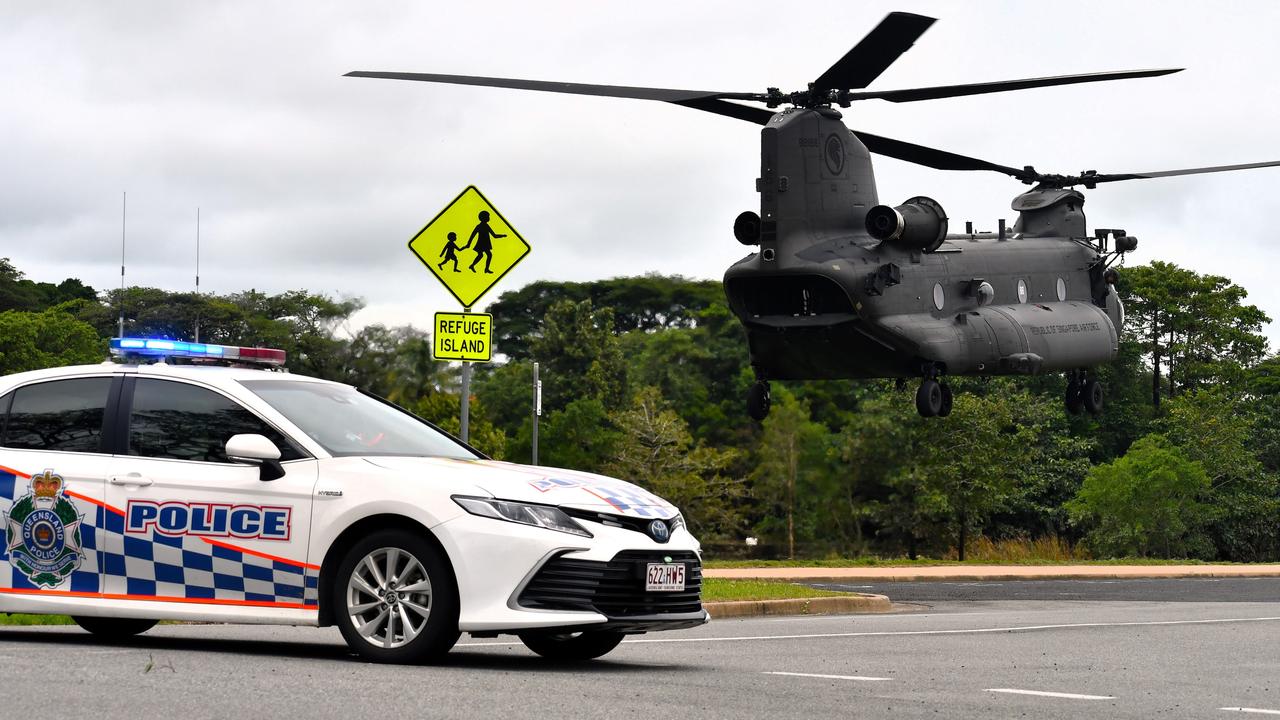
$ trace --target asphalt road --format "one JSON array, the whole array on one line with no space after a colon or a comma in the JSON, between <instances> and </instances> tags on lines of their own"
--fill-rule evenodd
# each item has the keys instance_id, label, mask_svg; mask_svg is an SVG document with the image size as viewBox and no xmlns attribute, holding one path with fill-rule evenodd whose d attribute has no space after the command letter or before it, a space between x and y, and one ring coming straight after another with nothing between
<instances>
[{"instance_id":1,"label":"asphalt road","mask_svg":"<svg viewBox=\"0 0 1280 720\"><path fill-rule=\"evenodd\" d=\"M1200 602L1280 602L1280 577L1236 578L1049 580L984 581L978 582L917 582L859 583L814 583L814 587L887 595L894 602L915 603L1020 600L1037 600L1042 601L1069 600L1099 602L1123 601Z\"/></svg>"},{"instance_id":2,"label":"asphalt road","mask_svg":"<svg viewBox=\"0 0 1280 720\"><path fill-rule=\"evenodd\" d=\"M1050 717L1235 717L1243 714L1223 707L1280 711L1280 602L1153 601L1149 599L1105 601L1021 600L937 601L930 610L899 614L727 620L694 630L650 635L628 641L602 661L579 666L552 666L506 640L462 640L443 667L374 666L350 658L335 629L199 625L157 627L130 645L106 645L71 627L0 628L0 718L83 716L144 718L303 717L593 718Z\"/></svg>"}]
</instances>

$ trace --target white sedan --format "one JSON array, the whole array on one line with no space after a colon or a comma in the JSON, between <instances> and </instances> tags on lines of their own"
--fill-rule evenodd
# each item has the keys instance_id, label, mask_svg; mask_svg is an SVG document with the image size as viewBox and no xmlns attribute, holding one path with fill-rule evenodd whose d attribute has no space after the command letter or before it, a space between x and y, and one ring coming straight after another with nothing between
<instances>
[{"instance_id":1,"label":"white sedan","mask_svg":"<svg viewBox=\"0 0 1280 720\"><path fill-rule=\"evenodd\" d=\"M0 501L6 541L0 557L0 612L66 613L88 631L118 637L144 632L161 619L336 626L354 651L371 661L406 662L440 659L464 631L483 638L511 632L540 656L583 660L606 654L628 634L698 626L709 619L700 602L700 547L675 507L634 484L593 474L492 461L428 423L383 400L346 385L263 369L284 364L280 351L118 337L111 348L123 362L38 371L0 377Z\"/></svg>"}]
</instances>

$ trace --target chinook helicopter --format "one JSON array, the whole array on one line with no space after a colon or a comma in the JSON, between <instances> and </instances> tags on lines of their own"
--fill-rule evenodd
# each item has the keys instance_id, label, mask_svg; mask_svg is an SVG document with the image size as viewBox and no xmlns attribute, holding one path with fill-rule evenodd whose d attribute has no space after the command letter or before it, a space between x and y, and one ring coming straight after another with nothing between
<instances>
[{"instance_id":1,"label":"chinook helicopter","mask_svg":"<svg viewBox=\"0 0 1280 720\"><path fill-rule=\"evenodd\" d=\"M946 376L1065 373L1068 382L1064 400L1068 413L1102 412L1104 390L1091 370L1115 358L1125 314L1116 290L1116 259L1137 248L1137 238L1121 229L1087 230L1081 191L1101 183L1278 166L1280 161L1112 175L1091 170L1075 175L1041 173L1031 166L1016 168L847 128L837 107L871 99L910 102L1070 84L1153 77L1179 72L1180 68L1108 72L883 91L865 90L935 22L933 18L895 11L805 89L787 94L774 87L763 93L683 90L420 73L353 71L346 76L420 81L662 101L761 125L760 212L744 211L733 224L735 239L758 250L729 267L723 278L729 305L746 330L756 381L746 395L748 415L760 421L770 412L770 380L874 378L920 379L915 407L925 417L950 415L953 397ZM994 232L953 232L940 202L915 196L896 206L880 205L870 155L874 153L941 170L1001 172L1033 187L1012 200L1017 222Z\"/></svg>"}]
</instances>

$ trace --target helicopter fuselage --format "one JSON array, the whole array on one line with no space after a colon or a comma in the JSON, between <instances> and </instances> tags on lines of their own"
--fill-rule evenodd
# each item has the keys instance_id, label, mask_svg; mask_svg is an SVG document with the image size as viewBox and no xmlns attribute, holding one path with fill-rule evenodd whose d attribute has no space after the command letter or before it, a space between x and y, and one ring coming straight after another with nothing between
<instances>
[{"instance_id":1,"label":"helicopter fuselage","mask_svg":"<svg viewBox=\"0 0 1280 720\"><path fill-rule=\"evenodd\" d=\"M1104 281L1104 249L1086 236L1082 194L1071 190L1036 188L1014 200L1020 219L1010 232L949 234L940 205L926 198L915 198L934 209L936 234L917 246L873 238L867 228L868 211L879 204L869 151L830 108L790 109L777 114L762 130L759 228L755 238L761 249L732 265L724 276L729 304L747 331L752 364L760 380L908 377L971 374L1023 374L1088 368L1110 361L1117 352L1122 313L1113 288Z\"/></svg>"},{"instance_id":2,"label":"helicopter fuselage","mask_svg":"<svg viewBox=\"0 0 1280 720\"><path fill-rule=\"evenodd\" d=\"M746 330L753 364L761 378L782 380L929 376L933 374L971 375L1024 374L1085 368L1111 361L1117 350L1119 316L1106 310L1109 288L1098 277L1101 255L1097 250L1064 237L999 237L992 234L953 235L935 252L904 251L861 234L812 246L785 261L755 253L734 264L724 276L730 305ZM876 281L885 275L897 278L896 284Z\"/></svg>"}]
</instances>

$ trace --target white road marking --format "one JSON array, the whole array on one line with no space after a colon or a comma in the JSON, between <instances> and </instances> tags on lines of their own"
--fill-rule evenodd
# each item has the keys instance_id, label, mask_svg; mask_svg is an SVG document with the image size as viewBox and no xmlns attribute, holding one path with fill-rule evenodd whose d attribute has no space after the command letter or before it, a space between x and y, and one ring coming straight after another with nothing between
<instances>
[{"instance_id":1,"label":"white road marking","mask_svg":"<svg viewBox=\"0 0 1280 720\"><path fill-rule=\"evenodd\" d=\"M774 635L627 639L624 644L724 642L863 637L954 635L1027 632L1061 629L1156 626L1175 626L1267 622L1280 621L1280 616L1189 620L1108 622L1014 626L960 629L884 631ZM519 645L519 641L501 642L459 643L457 647L510 646Z\"/></svg>"},{"instance_id":2,"label":"white road marking","mask_svg":"<svg viewBox=\"0 0 1280 720\"><path fill-rule=\"evenodd\" d=\"M1223 711L1272 715L1280 715L1280 710L1279 710L1239 707L1225 707L1219 709Z\"/></svg>"},{"instance_id":3,"label":"white road marking","mask_svg":"<svg viewBox=\"0 0 1280 720\"><path fill-rule=\"evenodd\" d=\"M1042 691L1002 688L986 689L987 692L1027 695L1068 699L1091 700L1108 700L1115 698L1112 696L1105 696Z\"/></svg>"},{"instance_id":4,"label":"white road marking","mask_svg":"<svg viewBox=\"0 0 1280 720\"><path fill-rule=\"evenodd\" d=\"M884 631L751 636L730 636L699 638L672 638L634 639L623 641L628 644L661 643L718 642L773 640L888 636L947 635L1005 633L1063 629L1143 626L1169 626L1280 621L1280 615L1271 617L1207 619L1198 620L1145 621L1082 623L1017 626L963 629Z\"/></svg>"},{"instance_id":5,"label":"white road marking","mask_svg":"<svg viewBox=\"0 0 1280 720\"><path fill-rule=\"evenodd\" d=\"M860 676L804 673L775 671L765 671L761 674L783 676L787 676L811 678L861 681L887 681L892 679L883 677Z\"/></svg>"}]
</instances>

